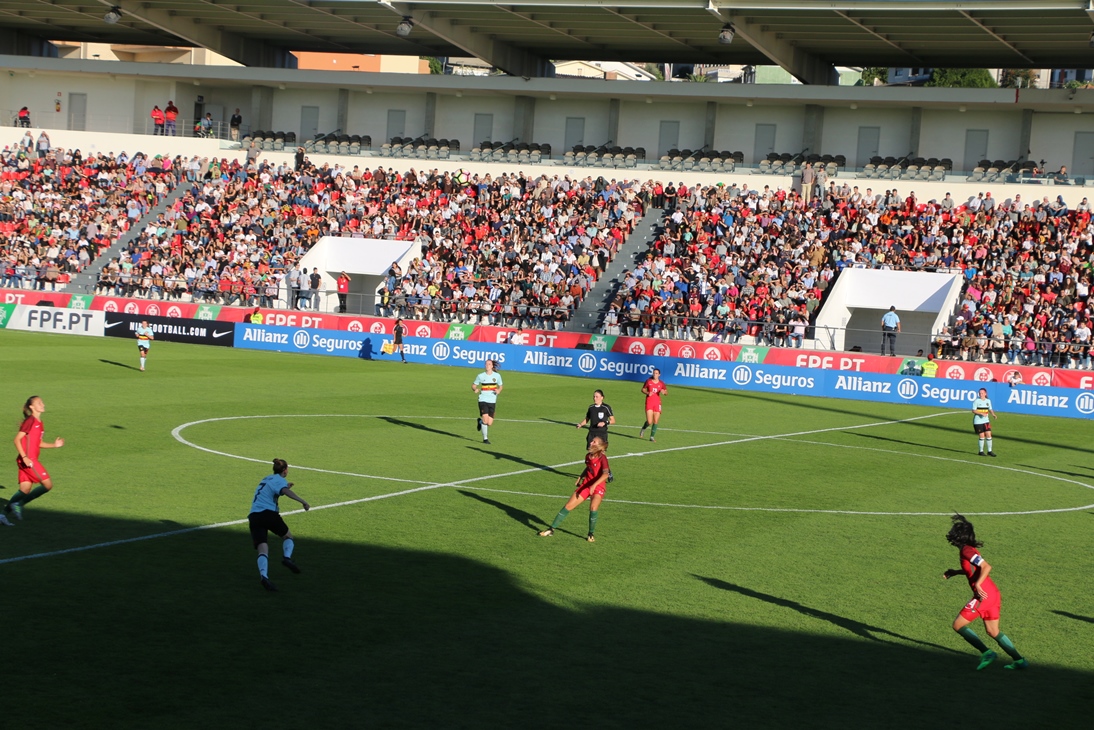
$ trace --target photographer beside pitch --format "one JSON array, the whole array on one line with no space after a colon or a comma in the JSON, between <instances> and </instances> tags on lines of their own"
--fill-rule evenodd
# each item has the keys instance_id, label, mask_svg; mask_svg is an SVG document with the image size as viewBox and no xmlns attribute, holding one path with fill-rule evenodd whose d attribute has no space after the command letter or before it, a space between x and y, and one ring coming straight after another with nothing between
<instances>
[{"instance_id":1,"label":"photographer beside pitch","mask_svg":"<svg viewBox=\"0 0 1094 730\"><path fill-rule=\"evenodd\" d=\"M293 536L280 514L278 500L282 495L301 503L305 511L310 510L310 504L292 491L293 483L286 481L288 465L284 459L274 458L273 463L273 473L262 480L255 491L248 521L253 543L259 554L257 559L261 585L268 591L278 590L268 578L268 533L272 532L282 538L283 555L282 564L294 573L301 573L300 569L292 559L294 544Z\"/></svg>"}]
</instances>

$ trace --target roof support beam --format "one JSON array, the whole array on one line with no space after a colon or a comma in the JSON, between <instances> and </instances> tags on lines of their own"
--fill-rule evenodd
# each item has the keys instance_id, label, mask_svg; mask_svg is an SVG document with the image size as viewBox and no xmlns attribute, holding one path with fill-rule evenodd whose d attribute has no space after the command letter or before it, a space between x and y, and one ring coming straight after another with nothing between
<instances>
[{"instance_id":1,"label":"roof support beam","mask_svg":"<svg viewBox=\"0 0 1094 730\"><path fill-rule=\"evenodd\" d=\"M125 16L131 16L183 40L192 45L209 49L246 66L282 68L295 68L295 60L287 50L202 24L196 19L187 18L145 3L128 0L97 0L106 10L116 5L122 9L124 23Z\"/></svg>"},{"instance_id":2,"label":"roof support beam","mask_svg":"<svg viewBox=\"0 0 1094 730\"><path fill-rule=\"evenodd\" d=\"M797 47L770 30L764 30L761 24L750 22L745 16L734 16L718 7L713 0L708 0L706 10L724 23L732 23L737 37L744 40L788 72L803 84L818 85L839 85L839 76L834 66L826 61Z\"/></svg>"},{"instance_id":3,"label":"roof support beam","mask_svg":"<svg viewBox=\"0 0 1094 730\"><path fill-rule=\"evenodd\" d=\"M503 42L494 37L476 33L468 26L457 24L432 12L414 9L411 4L380 0L380 4L400 16L413 18L415 27L423 29L474 56L511 75L526 77L548 77L554 75L554 67L550 60Z\"/></svg>"},{"instance_id":4,"label":"roof support beam","mask_svg":"<svg viewBox=\"0 0 1094 730\"><path fill-rule=\"evenodd\" d=\"M1034 62L1004 38L965 10L958 10L959 14L983 30L1018 56L1030 67L1037 66Z\"/></svg>"}]
</instances>

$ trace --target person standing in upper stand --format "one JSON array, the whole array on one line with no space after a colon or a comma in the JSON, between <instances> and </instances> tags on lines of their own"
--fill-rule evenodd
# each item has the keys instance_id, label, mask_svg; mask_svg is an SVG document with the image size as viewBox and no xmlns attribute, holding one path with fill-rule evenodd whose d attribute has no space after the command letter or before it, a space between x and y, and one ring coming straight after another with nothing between
<instances>
[{"instance_id":1,"label":"person standing in upper stand","mask_svg":"<svg viewBox=\"0 0 1094 730\"><path fill-rule=\"evenodd\" d=\"M150 114L154 125L153 135L164 135L165 119L165 115L158 105L154 105L154 107Z\"/></svg>"},{"instance_id":2,"label":"person standing in upper stand","mask_svg":"<svg viewBox=\"0 0 1094 730\"><path fill-rule=\"evenodd\" d=\"M242 123L242 117L240 113L240 109L236 108L234 113L230 118L229 124L230 128L230 136L232 141L238 141L239 139L240 128Z\"/></svg>"},{"instance_id":3,"label":"person standing in upper stand","mask_svg":"<svg viewBox=\"0 0 1094 730\"><path fill-rule=\"evenodd\" d=\"M802 198L807 205L811 200L813 187L815 180L815 173L811 163L806 162L801 171L801 186Z\"/></svg>"},{"instance_id":4,"label":"person standing in upper stand","mask_svg":"<svg viewBox=\"0 0 1094 730\"><path fill-rule=\"evenodd\" d=\"M165 126L165 134L172 136L176 136L176 132L177 128L176 124L179 110L174 104L172 100L169 100L164 110Z\"/></svg>"}]
</instances>

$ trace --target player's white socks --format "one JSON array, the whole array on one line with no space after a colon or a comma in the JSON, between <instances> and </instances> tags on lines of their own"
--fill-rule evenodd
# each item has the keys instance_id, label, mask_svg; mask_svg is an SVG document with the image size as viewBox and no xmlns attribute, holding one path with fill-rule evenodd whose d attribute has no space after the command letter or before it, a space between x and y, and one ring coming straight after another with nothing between
<instances>
[{"instance_id":1,"label":"player's white socks","mask_svg":"<svg viewBox=\"0 0 1094 730\"><path fill-rule=\"evenodd\" d=\"M143 370L144 369L146 360L146 358L142 357L140 359L140 366Z\"/></svg>"},{"instance_id":2,"label":"player's white socks","mask_svg":"<svg viewBox=\"0 0 1094 730\"><path fill-rule=\"evenodd\" d=\"M268 555L260 554L257 560L260 576L264 578L268 578Z\"/></svg>"},{"instance_id":3,"label":"player's white socks","mask_svg":"<svg viewBox=\"0 0 1094 730\"><path fill-rule=\"evenodd\" d=\"M283 556L286 558L291 558L294 547L294 542L291 538L283 541Z\"/></svg>"},{"instance_id":4,"label":"player's white socks","mask_svg":"<svg viewBox=\"0 0 1094 730\"><path fill-rule=\"evenodd\" d=\"M985 449L985 439L980 437L978 441L979 445L979 453L984 453Z\"/></svg>"},{"instance_id":5,"label":"player's white socks","mask_svg":"<svg viewBox=\"0 0 1094 730\"><path fill-rule=\"evenodd\" d=\"M481 428L481 430L482 436L484 441L488 439L488 427L484 422Z\"/></svg>"}]
</instances>

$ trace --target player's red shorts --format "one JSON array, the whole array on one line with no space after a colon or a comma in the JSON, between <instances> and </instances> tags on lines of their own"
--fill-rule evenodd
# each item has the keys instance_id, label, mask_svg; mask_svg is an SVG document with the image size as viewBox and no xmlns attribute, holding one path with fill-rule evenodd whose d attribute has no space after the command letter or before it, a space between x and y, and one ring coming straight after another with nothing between
<instances>
[{"instance_id":1,"label":"player's red shorts","mask_svg":"<svg viewBox=\"0 0 1094 730\"><path fill-rule=\"evenodd\" d=\"M590 487L587 485L576 488L574 495L580 497L583 501L589 499L592 493L603 497L606 493L605 483L602 483L594 489L590 491Z\"/></svg>"},{"instance_id":2,"label":"player's red shorts","mask_svg":"<svg viewBox=\"0 0 1094 730\"><path fill-rule=\"evenodd\" d=\"M647 411L652 411L658 413L662 413L662 406L660 398L646 398L645 409Z\"/></svg>"},{"instance_id":3,"label":"player's red shorts","mask_svg":"<svg viewBox=\"0 0 1094 730\"><path fill-rule=\"evenodd\" d=\"M960 615L970 622L975 621L978 617L984 620L1000 620L1001 597L998 591L989 591L985 599L974 598L960 611Z\"/></svg>"},{"instance_id":4,"label":"player's red shorts","mask_svg":"<svg viewBox=\"0 0 1094 730\"><path fill-rule=\"evenodd\" d=\"M33 469L28 469L21 458L17 457L16 461L18 472L18 479L17 484L26 483L30 483L35 484L42 483L50 478L49 474L45 467L39 462L35 460Z\"/></svg>"}]
</instances>

